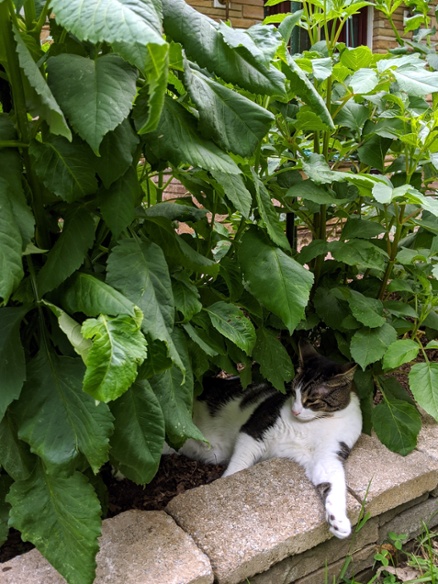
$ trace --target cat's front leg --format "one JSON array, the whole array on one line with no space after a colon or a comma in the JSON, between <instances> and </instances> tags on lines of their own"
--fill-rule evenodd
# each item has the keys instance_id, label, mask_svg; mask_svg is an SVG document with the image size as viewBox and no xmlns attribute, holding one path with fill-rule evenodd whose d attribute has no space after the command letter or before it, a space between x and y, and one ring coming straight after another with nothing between
<instances>
[{"instance_id":1,"label":"cat's front leg","mask_svg":"<svg viewBox=\"0 0 438 584\"><path fill-rule=\"evenodd\" d=\"M346 512L347 500L347 493L343 463L339 460L327 460L323 461L317 461L310 471L310 478L315 486L324 503L326 514L326 519L332 534L341 539L348 537L351 533L351 524Z\"/></svg>"},{"instance_id":2,"label":"cat's front leg","mask_svg":"<svg viewBox=\"0 0 438 584\"><path fill-rule=\"evenodd\" d=\"M226 470L222 476L225 477L250 467L263 458L265 450L264 444L260 441L253 438L244 432L241 432L238 436L233 452Z\"/></svg>"}]
</instances>

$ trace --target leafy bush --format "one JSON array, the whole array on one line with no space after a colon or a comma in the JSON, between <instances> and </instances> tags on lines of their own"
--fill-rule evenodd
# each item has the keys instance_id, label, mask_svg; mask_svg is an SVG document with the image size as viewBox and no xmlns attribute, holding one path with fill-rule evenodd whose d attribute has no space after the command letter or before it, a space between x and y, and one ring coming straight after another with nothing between
<instances>
[{"instance_id":1,"label":"leafy bush","mask_svg":"<svg viewBox=\"0 0 438 584\"><path fill-rule=\"evenodd\" d=\"M252 362L259 363L261 374L281 391L293 376L292 353L296 337L305 331L320 341L323 352L358 362L357 386L363 401L367 431L373 426L385 445L405 454L414 448L421 421L413 401L395 380L383 375L422 353L426 359L412 368L410 376L413 396L430 414L438 418L437 365L426 358L437 334L437 202L432 189L438 164L437 115L425 97L438 91L437 57L429 42L411 42L394 54L374 55L365 47L350 49L338 41L340 28L365 2L335 4L325 13L323 3L304 4L304 14L284 15L279 28L262 24L242 32L202 16L181 0L110 0L105 13L97 0L51 0L50 43L40 45L41 29L49 13L48 4L26 2L22 17L8 1L0 2L0 101L0 299L0 443L0 538L5 538L8 524L20 530L71 584L93 582L101 513L99 468L108 461L136 483L149 483L158 468L164 438L177 448L189 437L203 439L191 420L191 403L204 375L222 369L250 382ZM296 24L306 27L314 44L310 51L291 57L286 46ZM177 178L191 195L170 202L162 199L170 179ZM297 250L295 231L303 225L312 233L312 243ZM376 383L384 402L371 408Z\"/></svg>"}]
</instances>

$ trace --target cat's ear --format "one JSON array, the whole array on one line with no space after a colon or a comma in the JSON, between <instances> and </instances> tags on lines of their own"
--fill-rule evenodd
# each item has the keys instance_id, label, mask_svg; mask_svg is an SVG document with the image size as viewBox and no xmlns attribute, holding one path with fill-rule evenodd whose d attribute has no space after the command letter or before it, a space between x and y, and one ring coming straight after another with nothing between
<instances>
[{"instance_id":1,"label":"cat's ear","mask_svg":"<svg viewBox=\"0 0 438 584\"><path fill-rule=\"evenodd\" d=\"M352 383L354 378L355 373L357 368L357 364L353 362L348 362L340 366L340 373L335 376L333 380L341 380L344 382Z\"/></svg>"},{"instance_id":2,"label":"cat's ear","mask_svg":"<svg viewBox=\"0 0 438 584\"><path fill-rule=\"evenodd\" d=\"M304 340L299 341L299 365L302 367L309 358L313 357L318 356L319 354L310 343Z\"/></svg>"}]
</instances>

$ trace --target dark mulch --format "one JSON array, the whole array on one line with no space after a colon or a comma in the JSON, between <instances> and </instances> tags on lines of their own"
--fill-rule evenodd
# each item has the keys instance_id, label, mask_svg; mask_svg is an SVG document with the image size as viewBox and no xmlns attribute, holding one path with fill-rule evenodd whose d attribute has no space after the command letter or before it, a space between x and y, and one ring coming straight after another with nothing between
<instances>
[{"instance_id":1,"label":"dark mulch","mask_svg":"<svg viewBox=\"0 0 438 584\"><path fill-rule=\"evenodd\" d=\"M145 486L139 486L126 479L116 480L112 474L109 465L102 470L102 477L108 491L108 499L106 503L107 508L106 517L112 517L122 512L130 509L151 510L162 510L173 497L190 489L213 481L221 476L226 467L218 465L207 465L188 459L184 456L173 455L162 457L159 469L152 482ZM0 549L0 562L4 562L33 548L31 543L22 541L18 531L11 529L8 539Z\"/></svg>"}]
</instances>

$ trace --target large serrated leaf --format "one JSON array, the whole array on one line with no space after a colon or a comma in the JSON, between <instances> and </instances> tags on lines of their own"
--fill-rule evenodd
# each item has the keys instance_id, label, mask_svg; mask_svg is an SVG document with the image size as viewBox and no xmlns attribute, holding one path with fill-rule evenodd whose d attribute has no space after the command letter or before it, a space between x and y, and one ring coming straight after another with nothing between
<instances>
[{"instance_id":1,"label":"large serrated leaf","mask_svg":"<svg viewBox=\"0 0 438 584\"><path fill-rule=\"evenodd\" d=\"M117 469L125 476L138 484L144 484L150 482L158 469L165 437L163 414L158 400L148 382L144 380L135 382L129 390L110 405L111 411L115 419L115 428L111 440L111 458Z\"/></svg>"},{"instance_id":2,"label":"large serrated leaf","mask_svg":"<svg viewBox=\"0 0 438 584\"><path fill-rule=\"evenodd\" d=\"M52 0L51 7L56 16L56 20L81 40L87 40L93 43L99 43L105 41L109 43L118 42L126 42L144 44L152 43L157 44L164 44L161 27L161 0L104 0L88 0L84 2L80 0L71 0L67 2L60 0Z\"/></svg>"},{"instance_id":3,"label":"large serrated leaf","mask_svg":"<svg viewBox=\"0 0 438 584\"><path fill-rule=\"evenodd\" d=\"M135 305L118 291L100 280L89 274L79 272L68 281L61 293L61 300L64 307L69 313L81 312L88 316L96 316L100 314L114 315L125 314L135 316Z\"/></svg>"},{"instance_id":4,"label":"large serrated leaf","mask_svg":"<svg viewBox=\"0 0 438 584\"><path fill-rule=\"evenodd\" d=\"M203 134L210 137L226 151L230 151L243 157L252 156L256 148L269 129L274 119L273 114L237 92L217 82L198 71L191 69L188 63L186 63L185 72L186 85L189 92L198 109L200 116L200 129Z\"/></svg>"},{"instance_id":5,"label":"large serrated leaf","mask_svg":"<svg viewBox=\"0 0 438 584\"><path fill-rule=\"evenodd\" d=\"M136 92L136 71L121 58L113 54L106 54L94 60L73 54L63 54L50 58L47 63L48 77L49 84L58 102L75 130L91 147L97 155L104 136L121 124L130 112Z\"/></svg>"},{"instance_id":6,"label":"large serrated leaf","mask_svg":"<svg viewBox=\"0 0 438 584\"><path fill-rule=\"evenodd\" d=\"M3 298L6 303L13 292L20 282L24 275L22 263L22 240L19 226L15 218L9 194L9 185L0 177L0 298Z\"/></svg>"},{"instance_id":7,"label":"large serrated leaf","mask_svg":"<svg viewBox=\"0 0 438 584\"><path fill-rule=\"evenodd\" d=\"M3 447L0 451L0 465L13 480L22 480L28 478L34 469L36 457L30 453L29 446L24 442L18 438L17 431L17 422L8 410L0 423L0 443Z\"/></svg>"},{"instance_id":8,"label":"large serrated leaf","mask_svg":"<svg viewBox=\"0 0 438 584\"><path fill-rule=\"evenodd\" d=\"M149 381L160 403L164 415L166 435L171 445L176 448L180 448L186 439L204 440L203 436L192 420L193 394L193 376L185 338L181 330L175 330L172 339L181 357L186 373L184 378L179 368L174 366L160 374L151 377Z\"/></svg>"},{"instance_id":9,"label":"large serrated leaf","mask_svg":"<svg viewBox=\"0 0 438 584\"><path fill-rule=\"evenodd\" d=\"M264 184L253 170L252 174L255 186L258 209L264 225L269 236L273 243L286 250L291 249L287 238L285 234L285 225L280 222L279 215L272 201L270 194Z\"/></svg>"},{"instance_id":10,"label":"large serrated leaf","mask_svg":"<svg viewBox=\"0 0 438 584\"><path fill-rule=\"evenodd\" d=\"M20 401L14 403L13 412L19 422L19 437L30 445L33 452L37 453L44 461L46 467L52 471L63 467L69 468L81 452L86 458L96 473L108 458L109 438L113 428L111 414L105 404L96 405L93 399L82 391L82 381L85 369L81 360L41 352L29 365L28 378L23 388Z\"/></svg>"},{"instance_id":11,"label":"large serrated leaf","mask_svg":"<svg viewBox=\"0 0 438 584\"><path fill-rule=\"evenodd\" d=\"M244 235L238 253L239 258L243 271L245 286L258 300L261 304L280 318L291 334L304 315L313 281L313 275L281 250L271 245L261 232L251 229Z\"/></svg>"},{"instance_id":12,"label":"large serrated leaf","mask_svg":"<svg viewBox=\"0 0 438 584\"><path fill-rule=\"evenodd\" d=\"M103 139L99 149L100 157L95 157L94 166L106 189L110 187L112 183L124 175L133 161L133 156L139 142L138 136L134 132L128 119L111 132L107 133Z\"/></svg>"},{"instance_id":13,"label":"large serrated leaf","mask_svg":"<svg viewBox=\"0 0 438 584\"><path fill-rule=\"evenodd\" d=\"M96 223L92 215L84 208L79 207L74 209L66 216L65 223L63 230L55 244L48 254L46 262L40 271L37 278L40 295L42 295L58 286L81 266L86 256L87 251L93 245Z\"/></svg>"},{"instance_id":14,"label":"large serrated leaf","mask_svg":"<svg viewBox=\"0 0 438 584\"><path fill-rule=\"evenodd\" d=\"M413 361L417 357L420 347L418 343L410 339L400 339L388 346L387 350L383 358L383 370L395 369L406 363Z\"/></svg>"},{"instance_id":15,"label":"large serrated leaf","mask_svg":"<svg viewBox=\"0 0 438 584\"><path fill-rule=\"evenodd\" d=\"M92 339L93 343L86 355L86 370L83 382L83 390L98 400L106 403L117 398L127 391L134 381L137 375L137 370L146 357L146 340L140 329L141 320L125 315L110 317L101 314L97 319L89 319L83 322L81 332L85 339Z\"/></svg>"},{"instance_id":16,"label":"large serrated leaf","mask_svg":"<svg viewBox=\"0 0 438 584\"><path fill-rule=\"evenodd\" d=\"M256 344L253 351L253 357L260 366L260 372L275 388L284 393L285 389L284 384L292 379L294 372L294 368L291 360L286 350L275 334L266 328L259 328L256 335L257 337Z\"/></svg>"},{"instance_id":17,"label":"large serrated leaf","mask_svg":"<svg viewBox=\"0 0 438 584\"><path fill-rule=\"evenodd\" d=\"M253 349L256 341L255 329L251 322L237 306L222 301L218 301L205 309L208 314L214 328L224 336L230 340L246 353L247 355L251 355Z\"/></svg>"},{"instance_id":18,"label":"large serrated leaf","mask_svg":"<svg viewBox=\"0 0 438 584\"><path fill-rule=\"evenodd\" d=\"M131 223L135 217L135 207L140 204L141 196L141 189L134 168L128 168L127 172L112 183L110 187L106 189L101 189L99 196L99 204L104 219L116 239Z\"/></svg>"},{"instance_id":19,"label":"large serrated leaf","mask_svg":"<svg viewBox=\"0 0 438 584\"><path fill-rule=\"evenodd\" d=\"M388 346L396 340L397 336L396 330L390 325L386 323L382 326L377 328L363 328L355 332L352 338L350 347L352 358L364 369L368 365L377 361L383 357L386 351Z\"/></svg>"},{"instance_id":20,"label":"large serrated leaf","mask_svg":"<svg viewBox=\"0 0 438 584\"><path fill-rule=\"evenodd\" d=\"M29 149L30 154L33 160L36 173L48 189L65 201L72 202L87 195L94 193L97 189L97 181L95 176L94 157L88 145L77 139L71 142L61 137L50 137L47 141L43 143L36 141L31 142Z\"/></svg>"},{"instance_id":21,"label":"large serrated leaf","mask_svg":"<svg viewBox=\"0 0 438 584\"><path fill-rule=\"evenodd\" d=\"M248 218L249 216L252 204L252 196L246 187L242 175L231 175L218 171L212 171L211 173L213 177L223 189L224 195L244 217Z\"/></svg>"},{"instance_id":22,"label":"large serrated leaf","mask_svg":"<svg viewBox=\"0 0 438 584\"><path fill-rule=\"evenodd\" d=\"M70 140L72 136L70 129L67 124L64 115L40 70L34 61L24 41L18 31L14 29L14 35L17 46L17 52L20 65L24 72L29 85L29 90L34 92L35 99L30 100L30 109L33 114L45 120L49 126L51 133L56 135L60 135Z\"/></svg>"},{"instance_id":23,"label":"large serrated leaf","mask_svg":"<svg viewBox=\"0 0 438 584\"><path fill-rule=\"evenodd\" d=\"M168 348L171 359L183 370L183 365L172 341L171 334L174 324L174 305L171 282L167 263L160 247L154 243L148 242L139 242L135 240L122 240L112 251L108 260L108 282L120 291L143 311L144 315L142 330L153 339L163 341Z\"/></svg>"},{"instance_id":24,"label":"large serrated leaf","mask_svg":"<svg viewBox=\"0 0 438 584\"><path fill-rule=\"evenodd\" d=\"M421 417L415 406L407 402L388 396L383 403L379 404L373 409L372 414L373 427L380 441L391 450L403 455L409 454L416 446L418 434L421 428Z\"/></svg>"},{"instance_id":25,"label":"large serrated leaf","mask_svg":"<svg viewBox=\"0 0 438 584\"><path fill-rule=\"evenodd\" d=\"M230 31L226 42L220 31L220 25L197 11L182 0L163 0L164 27L166 32L173 40L182 44L189 59L195 61L201 66L223 78L226 82L230 82L246 89L253 93L286 96L285 77L279 70L272 66L265 66L264 59L253 55L245 48L241 47L234 49L230 47L230 35L241 35L241 31Z\"/></svg>"},{"instance_id":26,"label":"large serrated leaf","mask_svg":"<svg viewBox=\"0 0 438 584\"><path fill-rule=\"evenodd\" d=\"M401 90L406 92L411 96L425 96L438 91L438 72L414 69L405 69L401 70L400 69L393 71L393 73Z\"/></svg>"},{"instance_id":27,"label":"large serrated leaf","mask_svg":"<svg viewBox=\"0 0 438 584\"><path fill-rule=\"evenodd\" d=\"M359 239L352 239L347 242L337 241L329 242L328 247L329 250L337 261L353 266L357 266L362 269L377 269L383 271L385 268L386 262L389 258L387 253L375 244L365 240Z\"/></svg>"},{"instance_id":28,"label":"large serrated leaf","mask_svg":"<svg viewBox=\"0 0 438 584\"><path fill-rule=\"evenodd\" d=\"M58 320L58 324L60 328L67 337L76 353L81 356L83 361L85 362L86 356L93 343L88 339L84 338L81 332L81 325L60 308L55 305L43 300L42 303L51 310Z\"/></svg>"},{"instance_id":29,"label":"large serrated leaf","mask_svg":"<svg viewBox=\"0 0 438 584\"><path fill-rule=\"evenodd\" d=\"M438 363L434 362L427 362L423 363L417 363L412 366L409 375L409 386L418 404L428 413L438 421Z\"/></svg>"},{"instance_id":30,"label":"large serrated leaf","mask_svg":"<svg viewBox=\"0 0 438 584\"><path fill-rule=\"evenodd\" d=\"M196 119L181 105L169 96L166 96L160 120L156 131L149 134L146 146L147 150L160 159L168 160L177 166L182 162L208 170L219 171L233 175L240 174L240 170L234 161L213 142L201 136L198 131Z\"/></svg>"},{"instance_id":31,"label":"large serrated leaf","mask_svg":"<svg viewBox=\"0 0 438 584\"><path fill-rule=\"evenodd\" d=\"M350 293L347 299L353 316L361 323L370 328L376 328L381 326L387 321L383 315L383 305L380 300L364 296L364 295L354 290L350 290Z\"/></svg>"},{"instance_id":32,"label":"large serrated leaf","mask_svg":"<svg viewBox=\"0 0 438 584\"><path fill-rule=\"evenodd\" d=\"M5 307L0 309L0 323L1 321L0 333L0 422L2 420L7 408L13 401L19 397L21 389L26 378L25 356L20 337L20 328L21 322L28 309L27 307Z\"/></svg>"},{"instance_id":33,"label":"large serrated leaf","mask_svg":"<svg viewBox=\"0 0 438 584\"><path fill-rule=\"evenodd\" d=\"M70 584L92 584L95 577L96 564L95 556L99 548L98 539L101 532L101 507L96 494L86 478L78 472L68 476L60 475L49 475L39 463L28 479L15 482L12 486L7 498L12 507L10 513L10 524L20 531L23 541L31 541L46 558Z\"/></svg>"}]
</instances>

